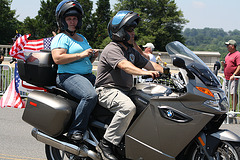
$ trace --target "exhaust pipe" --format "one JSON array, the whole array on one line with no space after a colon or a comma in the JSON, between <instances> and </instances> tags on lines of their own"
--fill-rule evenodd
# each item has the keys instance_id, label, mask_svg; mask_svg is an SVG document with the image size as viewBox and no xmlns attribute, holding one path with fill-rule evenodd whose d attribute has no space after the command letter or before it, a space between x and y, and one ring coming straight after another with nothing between
<instances>
[{"instance_id":1,"label":"exhaust pipe","mask_svg":"<svg viewBox=\"0 0 240 160\"><path fill-rule=\"evenodd\" d=\"M51 146L60 150L62 150L71 153L75 155L79 155L92 158L94 160L99 160L101 159L98 154L93 151L92 151L88 149L83 146L81 148L81 146L79 147L73 144L61 141L47 135L39 131L35 128L33 128L32 132L32 136L36 138L39 141L43 143Z\"/></svg>"}]
</instances>

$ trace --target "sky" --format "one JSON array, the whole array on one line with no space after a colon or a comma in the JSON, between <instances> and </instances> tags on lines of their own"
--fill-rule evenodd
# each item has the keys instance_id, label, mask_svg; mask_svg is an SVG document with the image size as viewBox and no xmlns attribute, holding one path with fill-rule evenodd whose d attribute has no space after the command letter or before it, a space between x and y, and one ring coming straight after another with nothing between
<instances>
[{"instance_id":1,"label":"sky","mask_svg":"<svg viewBox=\"0 0 240 160\"><path fill-rule=\"evenodd\" d=\"M175 0L177 5L178 9L182 11L185 19L189 20L189 23L185 24L183 29L188 28L193 28L202 29L206 27L213 28L221 28L225 31L228 31L236 29L240 30L240 20L239 13L240 0L227 0L229 1L223 0ZM30 18L34 18L37 15L40 8L40 0L13 0L12 2L11 9L15 9L18 16L19 14L18 20L23 21L28 15ZM110 0L111 8L118 1L114 0ZM94 6L97 1L98 0L93 0Z\"/></svg>"}]
</instances>

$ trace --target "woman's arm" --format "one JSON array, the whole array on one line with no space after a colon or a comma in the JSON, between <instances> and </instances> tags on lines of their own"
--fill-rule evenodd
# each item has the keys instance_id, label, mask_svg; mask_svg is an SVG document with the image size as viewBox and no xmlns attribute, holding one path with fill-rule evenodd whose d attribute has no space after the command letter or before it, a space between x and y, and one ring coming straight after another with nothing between
<instances>
[{"instance_id":1,"label":"woman's arm","mask_svg":"<svg viewBox=\"0 0 240 160\"><path fill-rule=\"evenodd\" d=\"M53 59L56 64L65 64L70 63L83 58L88 57L92 54L93 50L94 49L88 49L80 53L71 54L67 54L67 49L59 48L55 49L52 50L52 55Z\"/></svg>"}]
</instances>

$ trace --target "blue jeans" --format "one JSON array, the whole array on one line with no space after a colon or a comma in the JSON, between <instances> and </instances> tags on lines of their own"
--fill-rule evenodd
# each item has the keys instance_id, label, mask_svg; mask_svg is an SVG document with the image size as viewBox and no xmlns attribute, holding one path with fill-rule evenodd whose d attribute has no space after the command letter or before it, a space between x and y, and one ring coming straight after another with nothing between
<instances>
[{"instance_id":1,"label":"blue jeans","mask_svg":"<svg viewBox=\"0 0 240 160\"><path fill-rule=\"evenodd\" d=\"M92 74L83 75L75 74L69 74L66 73L62 74L58 74L56 80L57 86L60 87L66 91L72 96L80 100L75 112L75 116L73 121L70 127L68 134L73 134L77 131L79 131L83 133L86 131L88 123L89 117L97 102L97 94L93 86L96 77Z\"/></svg>"}]
</instances>

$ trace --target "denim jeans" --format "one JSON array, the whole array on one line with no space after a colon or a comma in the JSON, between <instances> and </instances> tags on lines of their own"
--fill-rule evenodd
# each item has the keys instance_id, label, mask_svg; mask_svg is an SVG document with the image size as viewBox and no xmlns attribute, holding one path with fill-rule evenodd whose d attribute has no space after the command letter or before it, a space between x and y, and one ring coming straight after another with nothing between
<instances>
[{"instance_id":1,"label":"denim jeans","mask_svg":"<svg viewBox=\"0 0 240 160\"><path fill-rule=\"evenodd\" d=\"M89 117L97 102L97 95L93 85L95 81L95 76L92 74L83 75L75 74L69 74L66 73L62 74L58 74L56 80L57 86L60 87L66 91L72 96L80 100L75 112L75 117L70 127L68 134L73 134L77 131L79 131L83 133L86 131L88 123Z\"/></svg>"}]
</instances>

